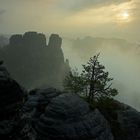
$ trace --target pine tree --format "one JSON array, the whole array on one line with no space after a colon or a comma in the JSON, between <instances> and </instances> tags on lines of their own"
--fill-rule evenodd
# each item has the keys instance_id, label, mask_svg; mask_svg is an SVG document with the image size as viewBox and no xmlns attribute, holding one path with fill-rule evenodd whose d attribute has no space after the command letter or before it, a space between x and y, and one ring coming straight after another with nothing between
<instances>
[{"instance_id":1,"label":"pine tree","mask_svg":"<svg viewBox=\"0 0 140 140\"><path fill-rule=\"evenodd\" d=\"M83 65L83 70L81 74L80 74L77 72L70 72L70 73L66 78L65 83L65 87L69 88L69 90L71 90L75 92L76 93L85 93L85 94L88 98L89 101L97 101L101 99L110 98L117 95L118 93L118 91L114 88L112 88L112 82L110 82L114 79L109 77L109 72L107 72L105 71L105 67L101 64L100 63L98 60L100 54L98 54L90 58L86 65Z\"/></svg>"}]
</instances>

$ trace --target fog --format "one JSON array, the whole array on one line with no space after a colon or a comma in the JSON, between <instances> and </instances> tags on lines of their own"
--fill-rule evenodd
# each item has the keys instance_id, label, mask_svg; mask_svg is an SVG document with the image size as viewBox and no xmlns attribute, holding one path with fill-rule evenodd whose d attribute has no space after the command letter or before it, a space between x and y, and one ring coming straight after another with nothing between
<instances>
[{"instance_id":1,"label":"fog","mask_svg":"<svg viewBox=\"0 0 140 140\"><path fill-rule=\"evenodd\" d=\"M106 67L106 70L109 71L111 76L114 77L114 86L118 89L120 93L117 98L122 101L140 109L139 82L139 76L140 68L139 64L140 56L139 44L137 43L140 39L139 25L140 25L140 0L116 0L118 1L110 0L72 0L68 1L64 0L13 0L0 0L0 28L2 34L14 34L23 33L30 30L40 32L47 34L55 33L68 38L64 38L63 43L63 50L66 58L68 58L72 67L78 67L81 71L81 64L86 63L91 56L99 52L101 53L100 60ZM108 39L113 37L116 38L122 38L131 41L131 42L126 41L121 39ZM88 37L84 38L87 35L94 36L95 38ZM79 40L75 38L78 37L83 38ZM99 36L101 38L98 38L95 36ZM68 39L73 37L75 39Z\"/></svg>"},{"instance_id":2,"label":"fog","mask_svg":"<svg viewBox=\"0 0 140 140\"><path fill-rule=\"evenodd\" d=\"M113 39L97 38L85 37L87 38L72 40L74 39L64 39L63 43L63 47L62 47L66 58L70 59L70 64L73 69L76 67L81 71L82 67L81 65L86 63L90 57L100 52L100 56L99 60L105 67L108 72L109 70L110 76L114 78L113 82L113 86L118 89L119 93L119 95L115 98L117 99L132 106L137 109L140 110L140 84L139 86L140 80L140 67L139 63L140 57L140 49L139 45L135 43L131 43L125 40L119 39Z\"/></svg>"}]
</instances>

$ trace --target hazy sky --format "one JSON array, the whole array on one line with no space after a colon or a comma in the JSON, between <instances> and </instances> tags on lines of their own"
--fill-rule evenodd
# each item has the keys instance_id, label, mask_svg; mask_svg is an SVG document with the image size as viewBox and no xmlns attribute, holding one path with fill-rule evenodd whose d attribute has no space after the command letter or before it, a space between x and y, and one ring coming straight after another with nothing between
<instances>
[{"instance_id":1,"label":"hazy sky","mask_svg":"<svg viewBox=\"0 0 140 140\"><path fill-rule=\"evenodd\" d=\"M73 38L88 36L99 37L105 37L110 38L114 37L127 39L128 40L135 41L140 44L140 0L0 0L0 34L6 34L23 33L27 31L33 31L42 32L46 34L57 33L63 36ZM118 82L120 84L116 87L119 89L120 95L119 97L125 102L136 107L140 110L140 101L139 88L140 78L139 74L140 70L139 62L140 58L140 53L137 47L133 46L129 47L123 51L116 46L103 44L101 51L103 57L103 61L106 65L109 71L116 80L116 86ZM82 61L79 56L79 52L77 52L68 45L68 43L63 43L65 47L64 52L69 59L71 64L81 65ZM89 57L89 53L84 52L84 55Z\"/></svg>"},{"instance_id":2,"label":"hazy sky","mask_svg":"<svg viewBox=\"0 0 140 140\"><path fill-rule=\"evenodd\" d=\"M26 31L32 30L40 32L48 33L49 34L53 32L58 33L62 36L72 37L76 37L80 36L81 37L89 35L93 36L112 37L124 38L137 41L140 41L140 33L139 29L140 21L140 0L0 0L0 29L1 33L5 34L18 33L23 33Z\"/></svg>"}]
</instances>

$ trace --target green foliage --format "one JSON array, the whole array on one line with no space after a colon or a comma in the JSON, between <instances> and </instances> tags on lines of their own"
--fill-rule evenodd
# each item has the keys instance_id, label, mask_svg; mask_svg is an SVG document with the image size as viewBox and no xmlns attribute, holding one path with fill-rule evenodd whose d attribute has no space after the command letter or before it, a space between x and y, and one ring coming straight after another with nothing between
<instances>
[{"instance_id":1,"label":"green foliage","mask_svg":"<svg viewBox=\"0 0 140 140\"><path fill-rule=\"evenodd\" d=\"M84 79L80 76L82 75L79 75L78 71L77 73L77 68L75 71L74 69L71 73L70 71L69 73L65 79L64 84L64 86L66 90L70 90L74 92L74 93L78 93L83 91L84 89L85 83Z\"/></svg>"},{"instance_id":2,"label":"green foliage","mask_svg":"<svg viewBox=\"0 0 140 140\"><path fill-rule=\"evenodd\" d=\"M101 64L100 63L98 60L100 54L98 54L90 58L90 60L86 63L88 64L83 65L83 70L80 75L78 72L79 71L73 71L69 73L69 74L66 78L64 83L65 88L70 90L76 93L80 93L83 94L83 93L88 97L88 101L90 102L94 101L98 101L102 99L110 99L118 94L118 91L114 88L112 88L112 83L110 82L114 79L109 77L109 72L107 72L105 71L105 67Z\"/></svg>"}]
</instances>

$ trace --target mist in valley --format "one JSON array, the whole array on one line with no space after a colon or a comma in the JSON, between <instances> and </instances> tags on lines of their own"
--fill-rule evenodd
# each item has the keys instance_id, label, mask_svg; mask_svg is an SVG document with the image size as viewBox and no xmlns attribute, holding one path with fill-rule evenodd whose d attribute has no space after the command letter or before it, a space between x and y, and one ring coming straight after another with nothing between
<instances>
[{"instance_id":1,"label":"mist in valley","mask_svg":"<svg viewBox=\"0 0 140 140\"><path fill-rule=\"evenodd\" d=\"M110 0L76 0L78 1L73 0L69 1L63 0L41 0L43 1L32 0L26 1L12 0L12 3L7 0L0 0L0 22L1 34L22 34L27 31L33 31L42 32L48 36L53 33L56 33L63 37L63 44L62 48L64 52L65 60L67 57L70 61L71 68L78 67L81 71L81 65L87 62L90 57L99 52L101 53L100 57L100 61L106 66L106 70L110 72L110 74L114 79L114 87L118 88L120 94L116 97L123 102L127 103L139 109L140 109L140 85L139 87L140 79L140 67L139 63L140 57L139 40L140 34L139 30L140 20L140 0L120 0L116 1ZM5 44L5 40L4 42L1 44ZM119 38L121 39L114 39ZM48 43L48 37L47 40Z\"/></svg>"},{"instance_id":2,"label":"mist in valley","mask_svg":"<svg viewBox=\"0 0 140 140\"><path fill-rule=\"evenodd\" d=\"M115 98L120 101L130 105L137 109L138 110L140 110L140 85L139 87L140 79L140 67L139 63L140 57L140 47L139 43L131 42L133 41L130 42L124 39L112 38L94 37L88 36L86 37L73 39L64 37L62 37L62 48L65 60L68 58L71 69L75 69L77 68L81 73L82 68L82 64L86 64L89 59L89 58L98 53L100 53L99 61L105 66L107 72L108 71L110 75L110 77L114 78L113 82L113 86L118 89L119 93ZM8 44L8 38L1 36L1 44ZM50 38L46 35L47 41ZM47 79L45 79L43 84L45 85L45 81L47 81ZM41 85L41 82L36 85ZM31 68L33 72L35 70ZM38 72L42 72L43 69ZM46 67L44 62L44 67ZM37 65L39 65L38 62Z\"/></svg>"},{"instance_id":3,"label":"mist in valley","mask_svg":"<svg viewBox=\"0 0 140 140\"><path fill-rule=\"evenodd\" d=\"M5 140L47 140L89 140L93 139L100 140L140 140L140 29L140 0L48 0L0 0L0 139ZM82 72L83 64L87 64Z\"/></svg>"},{"instance_id":4,"label":"mist in valley","mask_svg":"<svg viewBox=\"0 0 140 140\"><path fill-rule=\"evenodd\" d=\"M84 37L86 38L78 39L64 39L63 42L62 48L64 52L65 57L69 59L72 69L78 68L79 72L80 72L82 68L82 64L86 64L90 57L100 52L100 56L99 61L104 65L106 69L110 74L110 76L114 78L113 82L113 86L118 89L119 93L119 95L115 98L122 102L123 102L130 105L139 110L140 110L140 84L139 86L140 80L140 67L139 63L140 57L140 49L139 44L127 41L127 40L111 38L111 39L104 38Z\"/></svg>"}]
</instances>

